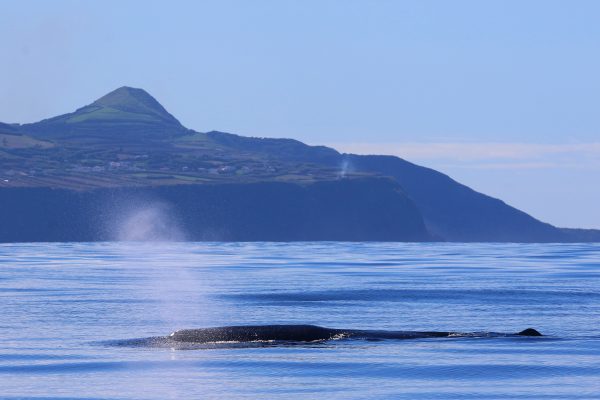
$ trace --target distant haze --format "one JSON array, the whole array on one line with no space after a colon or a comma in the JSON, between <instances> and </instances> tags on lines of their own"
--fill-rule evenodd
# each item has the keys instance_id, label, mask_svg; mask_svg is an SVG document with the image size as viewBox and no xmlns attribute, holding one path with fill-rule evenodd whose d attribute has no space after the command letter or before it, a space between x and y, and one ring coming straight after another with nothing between
<instances>
[{"instance_id":1,"label":"distant haze","mask_svg":"<svg viewBox=\"0 0 600 400\"><path fill-rule=\"evenodd\" d=\"M353 1L208 1L196 2L114 1L92 2L27 0L1 3L0 50L5 57L0 65L0 121L26 123L72 111L123 85L148 89L183 125L201 131L216 129L250 136L291 137L313 144L332 145L342 151L394 154L441 171L478 190L500 198L538 218L559 226L600 228L600 114L598 110L600 87L600 1Z\"/></svg>"}]
</instances>

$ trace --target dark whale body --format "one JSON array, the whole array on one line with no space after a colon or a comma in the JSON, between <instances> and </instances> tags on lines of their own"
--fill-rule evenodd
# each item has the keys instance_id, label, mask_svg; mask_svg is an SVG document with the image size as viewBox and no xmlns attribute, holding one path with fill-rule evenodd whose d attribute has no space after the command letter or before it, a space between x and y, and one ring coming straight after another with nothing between
<instances>
[{"instance_id":1,"label":"dark whale body","mask_svg":"<svg viewBox=\"0 0 600 400\"><path fill-rule=\"evenodd\" d=\"M230 348L297 344L302 343L321 343L333 340L367 340L371 341L390 340L438 338L475 338L530 337L543 336L536 329L529 328L517 333L478 332L468 333L437 331L399 331L377 330L334 329L311 325L246 325L244 326L229 326L209 328L178 330L166 336L111 341L103 343L110 345L134 347L160 347L184 349L191 349L223 347Z\"/></svg>"},{"instance_id":2,"label":"dark whale body","mask_svg":"<svg viewBox=\"0 0 600 400\"><path fill-rule=\"evenodd\" d=\"M172 333L167 339L174 342L193 343L242 342L280 341L285 342L305 342L326 341L336 339L358 339L369 340L402 339L435 338L446 337L500 337L523 336L543 336L536 329L529 328L517 333L510 334L489 332L479 333L469 333L426 331L399 331L334 329L311 325L258 325L256 326L230 326L210 328L180 330Z\"/></svg>"}]
</instances>

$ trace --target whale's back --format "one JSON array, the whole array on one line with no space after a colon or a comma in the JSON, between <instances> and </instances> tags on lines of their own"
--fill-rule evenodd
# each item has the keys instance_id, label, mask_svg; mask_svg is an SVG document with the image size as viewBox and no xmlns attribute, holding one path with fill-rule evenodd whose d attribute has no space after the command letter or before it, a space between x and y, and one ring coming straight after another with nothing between
<instances>
[{"instance_id":1,"label":"whale's back","mask_svg":"<svg viewBox=\"0 0 600 400\"><path fill-rule=\"evenodd\" d=\"M165 339L170 341L190 343L246 342L305 342L324 341L339 338L350 338L368 340L407 339L453 337L500 337L523 336L542 336L542 334L533 328L529 328L517 333L506 333L484 332L468 333L437 331L397 331L375 330L355 330L333 329L312 325L248 325L244 326L230 326L195 329L187 329L176 331Z\"/></svg>"},{"instance_id":2,"label":"whale's back","mask_svg":"<svg viewBox=\"0 0 600 400\"><path fill-rule=\"evenodd\" d=\"M332 338L337 334L337 330L311 325L276 325L254 326L231 326L197 329L186 329L173 332L169 337L171 340L183 342L208 343L213 342L241 342L264 341L298 341L306 342L324 340L328 340Z\"/></svg>"}]
</instances>

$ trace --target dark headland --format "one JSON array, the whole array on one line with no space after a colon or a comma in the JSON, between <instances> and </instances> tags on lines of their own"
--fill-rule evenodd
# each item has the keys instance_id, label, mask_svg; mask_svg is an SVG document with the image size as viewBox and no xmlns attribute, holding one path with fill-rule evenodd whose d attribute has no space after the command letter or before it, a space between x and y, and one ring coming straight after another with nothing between
<instances>
[{"instance_id":1,"label":"dark headland","mask_svg":"<svg viewBox=\"0 0 600 400\"><path fill-rule=\"evenodd\" d=\"M441 173L392 156L342 154L331 148L307 145L292 139L251 138L220 132L198 132L185 127L144 90L122 87L71 113L29 124L0 124L0 242L55 241L95 241L137 237L121 236L124 221L137 227L148 225L157 238L221 241L449 241L472 242L583 242L600 241L600 231L558 228L543 222L496 199L477 192Z\"/></svg>"}]
</instances>

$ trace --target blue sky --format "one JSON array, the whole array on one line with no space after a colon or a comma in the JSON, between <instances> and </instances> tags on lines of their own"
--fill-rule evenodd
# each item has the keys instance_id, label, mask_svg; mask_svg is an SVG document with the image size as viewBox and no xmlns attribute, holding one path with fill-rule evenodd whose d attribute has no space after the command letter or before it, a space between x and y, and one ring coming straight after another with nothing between
<instances>
[{"instance_id":1,"label":"blue sky","mask_svg":"<svg viewBox=\"0 0 600 400\"><path fill-rule=\"evenodd\" d=\"M600 111L600 1L574 1L351 1L163 1L1 1L0 21L0 122L31 122L73 110L122 85L145 88L187 127L202 131L215 129L253 136L293 137L311 144L328 144L346 152L394 154L439 170L476 189L502 199L536 217L560 226L600 228Z\"/></svg>"}]
</instances>

